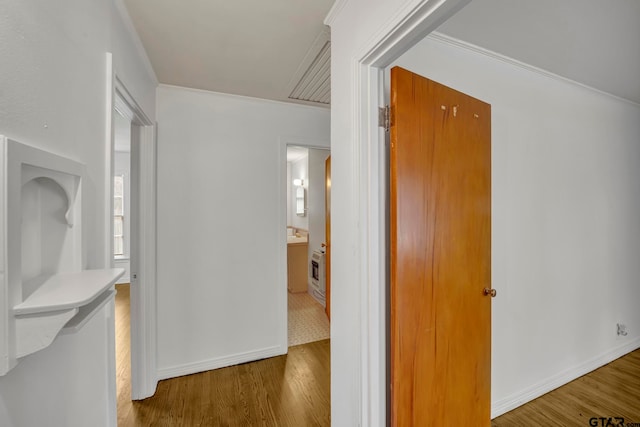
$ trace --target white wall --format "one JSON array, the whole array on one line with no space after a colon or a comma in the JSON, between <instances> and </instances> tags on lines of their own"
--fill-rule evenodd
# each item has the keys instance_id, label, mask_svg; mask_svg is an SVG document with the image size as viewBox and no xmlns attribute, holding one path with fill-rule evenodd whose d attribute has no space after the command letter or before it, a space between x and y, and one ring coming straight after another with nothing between
<instances>
[{"instance_id":1,"label":"white wall","mask_svg":"<svg viewBox=\"0 0 640 427\"><path fill-rule=\"evenodd\" d=\"M305 154L305 156L291 162L291 183L290 187L291 197L291 206L290 225L296 228L307 230L309 230L308 200L309 194L309 156ZM293 180L302 178L305 195L305 209L307 209L304 216L297 215L297 197L296 197L298 186L293 185Z\"/></svg>"},{"instance_id":2,"label":"white wall","mask_svg":"<svg viewBox=\"0 0 640 427\"><path fill-rule=\"evenodd\" d=\"M114 402L115 398L108 386L110 371L107 367L113 350L106 337L113 335L113 303L109 303L78 332L72 335L62 335L56 338L50 346L25 358L5 376L0 378L0 423L3 427L8 426L22 427L35 426L86 427L87 425L116 426L116 420L109 422L107 402Z\"/></svg>"},{"instance_id":3,"label":"white wall","mask_svg":"<svg viewBox=\"0 0 640 427\"><path fill-rule=\"evenodd\" d=\"M160 378L180 375L286 352L286 283L285 190L286 162L283 139L311 138L329 141L329 112L324 109L166 86L158 89L158 199L158 364Z\"/></svg>"},{"instance_id":4,"label":"white wall","mask_svg":"<svg viewBox=\"0 0 640 427\"><path fill-rule=\"evenodd\" d=\"M640 228L637 220L640 216L640 169L636 166L640 155L640 106L608 96L439 40L427 38L401 57L396 64L492 104L492 254L493 286L499 293L493 304L493 355L492 396L494 415L525 401L536 392L541 393L640 346L639 278ZM616 337L616 324L625 321L630 331L626 338Z\"/></svg>"},{"instance_id":5,"label":"white wall","mask_svg":"<svg viewBox=\"0 0 640 427\"><path fill-rule=\"evenodd\" d=\"M308 210L309 232L309 260L314 250L320 250L322 243L326 241L325 234L325 161L330 154L330 150L323 150L310 148L308 159L309 176L308 191ZM311 280L310 269L308 269L309 275L308 282L310 286Z\"/></svg>"},{"instance_id":6,"label":"white wall","mask_svg":"<svg viewBox=\"0 0 640 427\"><path fill-rule=\"evenodd\" d=\"M80 161L86 165L86 178L83 184L83 266L87 268L103 268L107 252L104 233L105 203L106 53L112 51L117 73L149 117L155 119L155 77L151 76L112 0L69 0L53 3L34 0L7 0L0 3L0 43L3 58L0 64L0 133L19 141ZM116 373L108 365L114 354L107 354L114 341L110 312L114 308L108 305L80 333L59 338L47 349L25 358L6 377L0 377L0 424L7 427L29 425L69 426L86 424L87 420L97 426L116 425L111 413L115 408L115 390L110 389Z\"/></svg>"}]
</instances>

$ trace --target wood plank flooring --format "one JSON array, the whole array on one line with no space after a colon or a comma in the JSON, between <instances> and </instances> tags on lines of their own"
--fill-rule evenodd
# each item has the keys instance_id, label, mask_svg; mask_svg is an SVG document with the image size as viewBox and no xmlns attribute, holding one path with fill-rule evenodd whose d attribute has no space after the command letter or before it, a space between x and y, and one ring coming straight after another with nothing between
<instances>
[{"instance_id":1,"label":"wood plank flooring","mask_svg":"<svg viewBox=\"0 0 640 427\"><path fill-rule=\"evenodd\" d=\"M640 424L640 350L636 350L617 360L574 381L497 418L492 421L492 427L509 427L560 426L565 427L608 426L622 425L615 417L624 417L624 426ZM589 421L592 417L604 418L604 420Z\"/></svg>"},{"instance_id":2,"label":"wood plank flooring","mask_svg":"<svg viewBox=\"0 0 640 427\"><path fill-rule=\"evenodd\" d=\"M290 347L288 355L159 382L156 395L146 400L134 402L130 400L129 308L128 286L117 285L116 308L116 332L118 399L118 423L119 427L142 426L157 426L284 427L330 426L330 340ZM533 427L538 426L587 427L591 417L624 417L625 424L640 423L640 349L617 360L568 384L493 420L492 427ZM613 418L611 425L617 424Z\"/></svg>"},{"instance_id":3,"label":"wood plank flooring","mask_svg":"<svg viewBox=\"0 0 640 427\"><path fill-rule=\"evenodd\" d=\"M115 299L115 323L116 357L117 410L117 417L119 426L123 425L128 416L131 409L131 395L130 354L130 288L129 284L119 284L115 286L117 292Z\"/></svg>"},{"instance_id":4,"label":"wood plank flooring","mask_svg":"<svg viewBox=\"0 0 640 427\"><path fill-rule=\"evenodd\" d=\"M290 347L287 355L168 380L161 381L154 397L140 401L130 402L130 373L128 318L129 308L128 291L118 292L116 315L117 340L127 339L117 344L118 376L118 423L119 427L140 426L198 426L243 427L256 426L283 427L330 426L330 341L326 340ZM126 318L120 309L127 312Z\"/></svg>"}]
</instances>

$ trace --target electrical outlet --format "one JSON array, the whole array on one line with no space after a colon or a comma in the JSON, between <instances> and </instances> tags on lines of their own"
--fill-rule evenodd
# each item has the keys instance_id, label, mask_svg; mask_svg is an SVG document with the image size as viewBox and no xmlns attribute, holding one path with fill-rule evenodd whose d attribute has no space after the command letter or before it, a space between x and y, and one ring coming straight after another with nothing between
<instances>
[{"instance_id":1,"label":"electrical outlet","mask_svg":"<svg viewBox=\"0 0 640 427\"><path fill-rule=\"evenodd\" d=\"M617 335L620 336L627 336L628 332L627 331L627 327L626 325L622 323L618 323L617 326Z\"/></svg>"}]
</instances>

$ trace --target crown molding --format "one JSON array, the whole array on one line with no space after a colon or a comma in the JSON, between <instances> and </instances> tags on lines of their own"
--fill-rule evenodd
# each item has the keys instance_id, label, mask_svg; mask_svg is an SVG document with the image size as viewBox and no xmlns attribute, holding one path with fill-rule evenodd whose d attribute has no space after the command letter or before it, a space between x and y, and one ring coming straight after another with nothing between
<instances>
[{"instance_id":1,"label":"crown molding","mask_svg":"<svg viewBox=\"0 0 640 427\"><path fill-rule=\"evenodd\" d=\"M348 2L348 0L336 0L334 4L330 10L325 18L324 23L326 25L331 26L344 7Z\"/></svg>"},{"instance_id":2,"label":"crown molding","mask_svg":"<svg viewBox=\"0 0 640 427\"><path fill-rule=\"evenodd\" d=\"M432 40L445 44L470 51L508 64L546 77L558 81L580 87L596 93L640 108L640 104L633 101L610 93L562 76L546 70L523 62L462 40L437 32L432 32L426 37Z\"/></svg>"}]
</instances>

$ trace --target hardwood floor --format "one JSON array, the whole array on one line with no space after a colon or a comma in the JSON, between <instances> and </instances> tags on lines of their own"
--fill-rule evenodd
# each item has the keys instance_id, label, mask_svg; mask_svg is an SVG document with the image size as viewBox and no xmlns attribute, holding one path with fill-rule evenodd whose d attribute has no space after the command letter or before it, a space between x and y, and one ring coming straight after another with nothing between
<instances>
[{"instance_id":1,"label":"hardwood floor","mask_svg":"<svg viewBox=\"0 0 640 427\"><path fill-rule=\"evenodd\" d=\"M116 299L116 309L118 388L118 423L119 427L140 426L207 426L234 427L264 426L283 427L330 426L330 341L326 340L290 347L287 355L168 380L161 381L154 397L140 401L130 402L129 373L129 304L127 287L126 291L118 292Z\"/></svg>"},{"instance_id":2,"label":"hardwood floor","mask_svg":"<svg viewBox=\"0 0 640 427\"><path fill-rule=\"evenodd\" d=\"M492 427L514 427L555 426L570 427L636 425L640 426L640 349L621 358L566 385L548 393L520 407L493 420ZM624 424L620 424L616 417L624 418ZM590 421L591 417L602 418L594 421Z\"/></svg>"},{"instance_id":3,"label":"hardwood floor","mask_svg":"<svg viewBox=\"0 0 640 427\"><path fill-rule=\"evenodd\" d=\"M130 288L129 284L119 284L115 286L117 292L115 299L116 370L117 398L117 412L118 426L122 425L127 418L131 409L131 395L130 354Z\"/></svg>"},{"instance_id":4,"label":"hardwood floor","mask_svg":"<svg viewBox=\"0 0 640 427\"><path fill-rule=\"evenodd\" d=\"M290 347L288 355L159 382L157 393L149 399L134 402L130 400L129 307L129 287L117 285L116 308L116 332L118 399L118 423L120 427L149 426L276 427L330 426L330 344L328 340ZM590 426L590 417L604 417L606 421L598 420L598 426L607 425L608 417L612 418L610 425L618 425L614 417L623 417L626 425L640 424L640 349L597 370L493 420L492 427L529 427L542 426L583 427Z\"/></svg>"}]
</instances>

